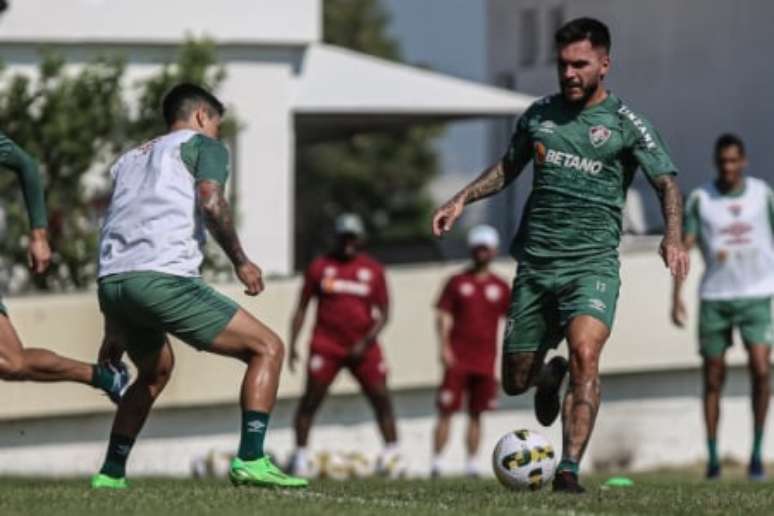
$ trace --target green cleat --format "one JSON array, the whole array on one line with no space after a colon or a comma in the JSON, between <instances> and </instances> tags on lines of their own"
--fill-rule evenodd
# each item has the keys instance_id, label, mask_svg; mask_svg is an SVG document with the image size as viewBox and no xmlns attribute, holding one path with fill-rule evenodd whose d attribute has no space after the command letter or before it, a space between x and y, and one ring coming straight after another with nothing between
<instances>
[{"instance_id":1,"label":"green cleat","mask_svg":"<svg viewBox=\"0 0 774 516\"><path fill-rule=\"evenodd\" d=\"M305 479L288 475L283 472L272 463L268 457L264 457L253 461L245 461L236 457L232 461L229 473L229 478L234 486L244 486L290 488L302 488L308 486L308 481Z\"/></svg>"},{"instance_id":2,"label":"green cleat","mask_svg":"<svg viewBox=\"0 0 774 516\"><path fill-rule=\"evenodd\" d=\"M124 489L128 488L128 484L125 478L115 478L100 473L91 477L91 485L92 489Z\"/></svg>"}]
</instances>

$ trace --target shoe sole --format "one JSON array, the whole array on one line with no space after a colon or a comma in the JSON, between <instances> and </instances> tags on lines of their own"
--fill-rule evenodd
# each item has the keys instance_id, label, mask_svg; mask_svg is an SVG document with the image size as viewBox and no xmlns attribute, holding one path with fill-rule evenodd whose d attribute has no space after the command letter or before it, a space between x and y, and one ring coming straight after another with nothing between
<instances>
[{"instance_id":1,"label":"shoe sole","mask_svg":"<svg viewBox=\"0 0 774 516\"><path fill-rule=\"evenodd\" d=\"M239 475L230 474L229 477L230 481L234 487L253 487L267 489L296 489L308 487L308 484L294 485L285 485L257 480L252 478Z\"/></svg>"},{"instance_id":2,"label":"shoe sole","mask_svg":"<svg viewBox=\"0 0 774 516\"><path fill-rule=\"evenodd\" d=\"M558 380L554 388L547 391L536 389L534 400L535 416L539 423L545 427L550 427L557 419L561 411L561 403L559 394L563 380L568 370L569 366L567 361L561 357L555 357L548 364L561 364L561 374L557 373ZM551 404L551 409L546 411L547 415L537 407L543 407L549 403ZM552 365L552 368L556 369L556 366Z\"/></svg>"}]
</instances>

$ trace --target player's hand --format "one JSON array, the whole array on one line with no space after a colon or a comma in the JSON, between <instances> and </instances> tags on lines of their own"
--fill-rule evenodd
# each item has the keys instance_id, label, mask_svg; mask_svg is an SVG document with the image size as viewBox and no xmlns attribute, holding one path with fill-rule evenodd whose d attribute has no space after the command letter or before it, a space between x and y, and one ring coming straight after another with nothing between
<instances>
[{"instance_id":1,"label":"player's hand","mask_svg":"<svg viewBox=\"0 0 774 516\"><path fill-rule=\"evenodd\" d=\"M678 327L683 328L685 325L687 318L687 311L684 302L680 299L674 301L672 306L671 317L673 323Z\"/></svg>"},{"instance_id":2,"label":"player's hand","mask_svg":"<svg viewBox=\"0 0 774 516\"><path fill-rule=\"evenodd\" d=\"M264 290L264 284L262 276L262 270L254 263L248 261L234 268L239 279L246 288L244 293L249 296L256 296Z\"/></svg>"},{"instance_id":3,"label":"player's hand","mask_svg":"<svg viewBox=\"0 0 774 516\"><path fill-rule=\"evenodd\" d=\"M441 353L441 361L445 368L449 369L453 367L456 361L454 354L450 346L443 346Z\"/></svg>"},{"instance_id":4,"label":"player's hand","mask_svg":"<svg viewBox=\"0 0 774 516\"><path fill-rule=\"evenodd\" d=\"M445 233L450 231L456 221L462 214L464 208L464 204L461 200L454 198L449 201L440 207L434 212L432 220L432 228L433 234L437 237L441 237Z\"/></svg>"},{"instance_id":5,"label":"player's hand","mask_svg":"<svg viewBox=\"0 0 774 516\"><path fill-rule=\"evenodd\" d=\"M48 268L51 262L51 252L48 241L47 230L43 228L37 228L32 230L30 237L28 248L28 265L33 274L39 275L44 273Z\"/></svg>"},{"instance_id":6,"label":"player's hand","mask_svg":"<svg viewBox=\"0 0 774 516\"><path fill-rule=\"evenodd\" d=\"M682 243L678 239L665 238L662 240L659 252L667 268L669 268L673 277L681 281L687 277L689 270L689 255Z\"/></svg>"},{"instance_id":7,"label":"player's hand","mask_svg":"<svg viewBox=\"0 0 774 516\"><path fill-rule=\"evenodd\" d=\"M357 364L362 360L365 353L368 347L369 343L368 339L361 339L354 344L349 350L348 361L352 364Z\"/></svg>"},{"instance_id":8,"label":"player's hand","mask_svg":"<svg viewBox=\"0 0 774 516\"><path fill-rule=\"evenodd\" d=\"M299 359L299 355L297 350L295 346L291 346L289 350L288 357L288 368L291 373L295 373L297 363Z\"/></svg>"}]
</instances>

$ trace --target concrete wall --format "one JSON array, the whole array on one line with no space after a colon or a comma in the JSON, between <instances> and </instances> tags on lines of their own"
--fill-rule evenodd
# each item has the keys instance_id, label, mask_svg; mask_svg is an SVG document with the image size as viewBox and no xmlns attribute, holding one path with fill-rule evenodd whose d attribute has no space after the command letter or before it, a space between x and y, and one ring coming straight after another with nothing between
<instances>
[{"instance_id":1,"label":"concrete wall","mask_svg":"<svg viewBox=\"0 0 774 516\"><path fill-rule=\"evenodd\" d=\"M587 467L617 465L641 469L663 464L679 464L699 460L703 453L699 397L700 387L694 330L678 331L668 324L669 279L653 248L623 254L623 287L616 328L602 359L604 402L596 435L588 454ZM170 385L164 393L131 462L133 473L186 475L192 459L212 449L228 451L236 446L238 422L237 393L243 367L229 360L197 352L176 341L177 366ZM99 465L113 407L93 390L77 385L4 384L0 385L4 402L0 408L0 473L44 473L35 458L44 451L60 474L88 473ZM388 276L396 310L383 340L390 367L390 382L395 394L403 449L413 473L423 474L428 468L434 389L440 376L431 307L442 280L460 264L437 264L432 266L391 268ZM43 346L89 361L96 353L102 330L94 293L71 295L6 299L15 325L27 346ZM380 446L370 411L348 377L341 375L313 433L312 448L375 453ZM729 357L734 366L727 391L721 437L722 452L744 460L749 446L748 404L743 351L737 346ZM221 288L284 335L299 286L298 278L270 280L267 291L257 299L244 298L236 285ZM280 401L274 415L269 447L283 459L292 451L291 416L304 378L284 372L280 388ZM488 417L481 463L500 434L517 427L536 427L531 411L531 396L503 400L502 408ZM461 421L455 422L454 440L448 458L452 470L461 468ZM696 306L693 293L700 268L697 264L688 284L687 299L694 327ZM498 272L509 277L514 272L511 262L497 263ZM545 433L556 443L561 442L557 424ZM766 453L774 457L774 441Z\"/></svg>"}]
</instances>

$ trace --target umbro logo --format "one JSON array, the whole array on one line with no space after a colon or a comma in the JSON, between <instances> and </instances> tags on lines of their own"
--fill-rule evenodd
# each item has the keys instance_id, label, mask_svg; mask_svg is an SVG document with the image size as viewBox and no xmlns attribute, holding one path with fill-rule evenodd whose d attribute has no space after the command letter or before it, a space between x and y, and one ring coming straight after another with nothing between
<instances>
[{"instance_id":1,"label":"umbro logo","mask_svg":"<svg viewBox=\"0 0 774 516\"><path fill-rule=\"evenodd\" d=\"M266 428L266 424L260 421L251 421L247 423L247 432L256 433L261 432Z\"/></svg>"}]
</instances>

